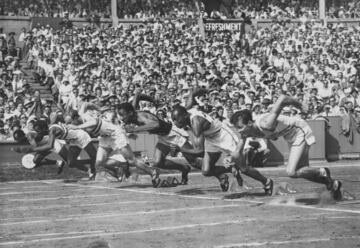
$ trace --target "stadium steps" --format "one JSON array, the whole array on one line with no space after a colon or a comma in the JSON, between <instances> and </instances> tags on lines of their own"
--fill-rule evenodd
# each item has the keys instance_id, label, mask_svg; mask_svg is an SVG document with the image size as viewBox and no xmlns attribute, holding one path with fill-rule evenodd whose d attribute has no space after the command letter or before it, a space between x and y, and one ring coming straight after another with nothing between
<instances>
[{"instance_id":1,"label":"stadium steps","mask_svg":"<svg viewBox=\"0 0 360 248\"><path fill-rule=\"evenodd\" d=\"M22 70L24 74L24 79L29 83L30 87L34 90L39 90L41 95L41 98L44 100L49 100L53 99L53 97L50 90L47 86L43 86L36 82L33 76L34 69L27 69L28 65L26 62L22 61L20 64L22 68Z\"/></svg>"}]
</instances>

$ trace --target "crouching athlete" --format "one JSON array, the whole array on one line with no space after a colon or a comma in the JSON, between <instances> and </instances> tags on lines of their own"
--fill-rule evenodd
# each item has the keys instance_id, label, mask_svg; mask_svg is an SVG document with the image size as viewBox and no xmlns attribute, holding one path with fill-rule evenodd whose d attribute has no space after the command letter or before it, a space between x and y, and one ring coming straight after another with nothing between
<instances>
[{"instance_id":1,"label":"crouching athlete","mask_svg":"<svg viewBox=\"0 0 360 248\"><path fill-rule=\"evenodd\" d=\"M303 178L316 183L324 184L329 191L333 192L335 200L341 196L341 189L342 183L338 180L332 180L329 169L325 167L319 168L315 168L309 167L309 150L311 145L315 143L315 137L310 127L307 122L297 117L292 117L281 115L281 111L285 106L292 105L300 109L304 106L291 96L281 95L275 103L270 112L261 116L254 122L252 118L252 113L248 110L242 110L235 113L231 118L231 122L244 137L260 137L270 139L276 139L282 136L288 143L290 152L286 170L288 176L292 178Z\"/></svg>"}]
</instances>

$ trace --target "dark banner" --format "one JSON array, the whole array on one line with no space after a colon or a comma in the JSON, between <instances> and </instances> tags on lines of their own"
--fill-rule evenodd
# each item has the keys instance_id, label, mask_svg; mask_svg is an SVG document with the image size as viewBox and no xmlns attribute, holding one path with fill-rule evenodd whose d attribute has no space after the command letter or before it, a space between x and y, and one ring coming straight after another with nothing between
<instances>
[{"instance_id":1,"label":"dark banner","mask_svg":"<svg viewBox=\"0 0 360 248\"><path fill-rule=\"evenodd\" d=\"M43 26L49 25L55 30L57 30L61 28L61 26L60 24L63 20L63 18L59 18L45 17L32 17L31 20L31 28L36 27L36 26L39 22L40 26Z\"/></svg>"}]
</instances>

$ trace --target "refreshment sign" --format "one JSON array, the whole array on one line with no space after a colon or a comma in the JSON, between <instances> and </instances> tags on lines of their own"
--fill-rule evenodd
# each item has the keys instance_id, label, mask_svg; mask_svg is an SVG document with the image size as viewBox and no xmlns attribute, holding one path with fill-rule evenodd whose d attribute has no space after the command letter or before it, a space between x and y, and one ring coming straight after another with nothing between
<instances>
[{"instance_id":1,"label":"refreshment sign","mask_svg":"<svg viewBox=\"0 0 360 248\"><path fill-rule=\"evenodd\" d=\"M244 22L242 19L229 19L225 20L203 19L204 24L204 28L206 32L224 32L228 31L233 32L243 32L245 27Z\"/></svg>"},{"instance_id":2,"label":"refreshment sign","mask_svg":"<svg viewBox=\"0 0 360 248\"><path fill-rule=\"evenodd\" d=\"M236 22L238 23L232 22L207 22L209 23L204 23L205 27L205 31L215 32L220 31L218 32L229 31L241 31L242 27L242 22Z\"/></svg>"}]
</instances>

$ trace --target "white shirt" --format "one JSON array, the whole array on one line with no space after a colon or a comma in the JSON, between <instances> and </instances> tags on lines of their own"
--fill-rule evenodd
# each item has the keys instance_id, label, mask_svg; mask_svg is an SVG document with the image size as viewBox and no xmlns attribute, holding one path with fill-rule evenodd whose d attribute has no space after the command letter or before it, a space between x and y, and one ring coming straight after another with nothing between
<instances>
[{"instance_id":1,"label":"white shirt","mask_svg":"<svg viewBox=\"0 0 360 248\"><path fill-rule=\"evenodd\" d=\"M66 85L62 83L59 88L59 93L61 97L61 98L65 104L67 102L70 94L71 94L72 90L72 85L70 84Z\"/></svg>"}]
</instances>

